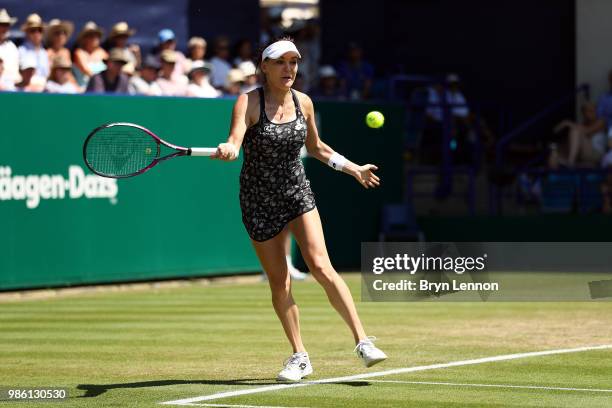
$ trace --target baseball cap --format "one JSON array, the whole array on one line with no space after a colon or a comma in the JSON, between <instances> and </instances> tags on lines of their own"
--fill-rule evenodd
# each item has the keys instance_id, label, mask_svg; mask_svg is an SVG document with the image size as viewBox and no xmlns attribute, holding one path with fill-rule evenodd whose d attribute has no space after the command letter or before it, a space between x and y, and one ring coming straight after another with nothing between
<instances>
[{"instance_id":1,"label":"baseball cap","mask_svg":"<svg viewBox=\"0 0 612 408\"><path fill-rule=\"evenodd\" d=\"M171 40L175 40L176 37L174 32L170 29L162 29L158 34L158 38L160 43L163 43Z\"/></svg>"}]
</instances>

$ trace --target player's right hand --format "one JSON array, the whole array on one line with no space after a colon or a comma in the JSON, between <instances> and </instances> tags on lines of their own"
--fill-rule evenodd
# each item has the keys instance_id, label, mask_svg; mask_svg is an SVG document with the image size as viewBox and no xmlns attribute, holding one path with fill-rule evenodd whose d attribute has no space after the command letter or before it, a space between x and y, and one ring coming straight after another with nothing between
<instances>
[{"instance_id":1,"label":"player's right hand","mask_svg":"<svg viewBox=\"0 0 612 408\"><path fill-rule=\"evenodd\" d=\"M229 143L222 143L218 145L217 150L211 157L213 159L218 159L226 161L233 161L238 157L238 153L236 148L233 144Z\"/></svg>"}]
</instances>

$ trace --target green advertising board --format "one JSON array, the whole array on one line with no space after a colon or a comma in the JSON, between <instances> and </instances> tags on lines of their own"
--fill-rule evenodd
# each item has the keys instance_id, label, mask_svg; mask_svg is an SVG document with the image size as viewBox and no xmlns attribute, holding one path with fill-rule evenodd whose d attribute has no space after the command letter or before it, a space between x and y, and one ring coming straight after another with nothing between
<instances>
[{"instance_id":1,"label":"green advertising board","mask_svg":"<svg viewBox=\"0 0 612 408\"><path fill-rule=\"evenodd\" d=\"M98 125L109 122L133 122L144 126L173 143L189 146L215 146L227 137L233 100L220 99L156 98L100 95L60 95L5 93L0 95L0 232L0 290L242 273L261 270L242 223L238 198L238 182L241 160L229 163L198 157L186 157L170 160L141 176L123 180L104 179L90 174L82 161L82 144L88 133ZM354 181L311 159L307 159L307 171L317 198L332 258L336 257L340 265L357 266L359 262L359 241L376 238L380 203L399 198L400 167L398 151L401 125L401 109L393 105L385 128L376 131L366 128L362 119L370 104L320 103L322 133L334 134L325 140L353 161L379 163L385 187L377 191L365 191Z\"/></svg>"}]
</instances>

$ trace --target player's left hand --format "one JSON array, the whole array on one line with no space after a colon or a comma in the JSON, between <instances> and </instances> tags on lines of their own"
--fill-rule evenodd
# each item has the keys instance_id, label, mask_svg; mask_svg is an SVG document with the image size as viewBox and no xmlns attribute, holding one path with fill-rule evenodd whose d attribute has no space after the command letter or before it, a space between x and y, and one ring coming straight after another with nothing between
<instances>
[{"instance_id":1,"label":"player's left hand","mask_svg":"<svg viewBox=\"0 0 612 408\"><path fill-rule=\"evenodd\" d=\"M358 182L363 185L366 189L369 188L377 188L380 184L380 178L373 173L373 171L378 170L378 167L372 164L366 164L358 167L354 175Z\"/></svg>"}]
</instances>

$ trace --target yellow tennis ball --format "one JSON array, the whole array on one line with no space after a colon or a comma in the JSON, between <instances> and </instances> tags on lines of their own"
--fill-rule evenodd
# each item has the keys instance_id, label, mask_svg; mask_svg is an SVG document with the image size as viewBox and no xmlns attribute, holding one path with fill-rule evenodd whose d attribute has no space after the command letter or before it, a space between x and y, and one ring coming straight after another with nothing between
<instances>
[{"instance_id":1,"label":"yellow tennis ball","mask_svg":"<svg viewBox=\"0 0 612 408\"><path fill-rule=\"evenodd\" d=\"M371 128L379 128L383 126L385 120L384 116L381 112L377 111L370 111L366 116L366 124Z\"/></svg>"}]
</instances>

